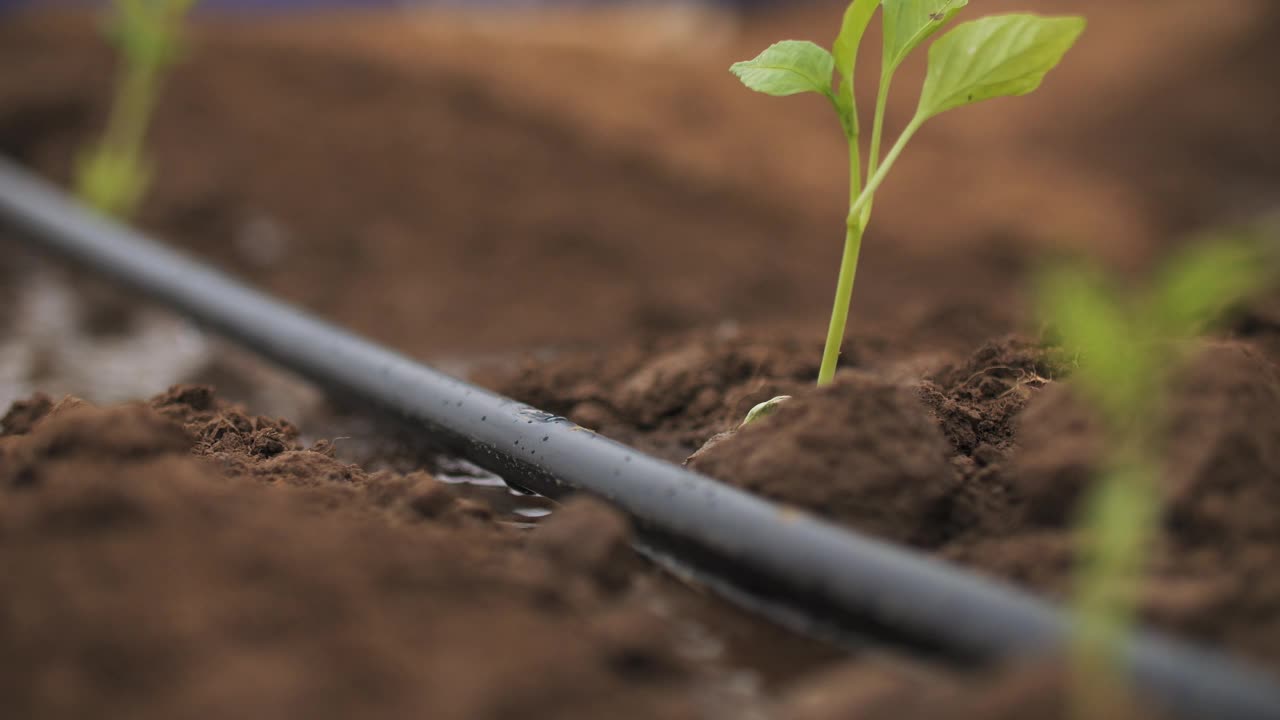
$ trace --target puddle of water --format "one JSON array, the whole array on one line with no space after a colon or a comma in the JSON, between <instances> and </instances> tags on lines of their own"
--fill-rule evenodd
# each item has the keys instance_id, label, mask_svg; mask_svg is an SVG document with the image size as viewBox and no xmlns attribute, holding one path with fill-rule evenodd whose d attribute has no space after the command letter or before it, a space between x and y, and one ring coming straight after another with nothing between
<instances>
[{"instance_id":1,"label":"puddle of water","mask_svg":"<svg viewBox=\"0 0 1280 720\"><path fill-rule=\"evenodd\" d=\"M499 476L463 459L454 458L440 459L434 475L440 481L450 484L456 484L495 488L510 489L506 482ZM511 491L517 494L524 495L516 491Z\"/></svg>"},{"instance_id":2,"label":"puddle of water","mask_svg":"<svg viewBox=\"0 0 1280 720\"><path fill-rule=\"evenodd\" d=\"M554 512L555 503L549 499L509 487L502 478L465 460L454 458L441 461L432 476L454 486L461 495L482 501L491 508L501 521L522 529L535 528L540 521Z\"/></svg>"}]
</instances>

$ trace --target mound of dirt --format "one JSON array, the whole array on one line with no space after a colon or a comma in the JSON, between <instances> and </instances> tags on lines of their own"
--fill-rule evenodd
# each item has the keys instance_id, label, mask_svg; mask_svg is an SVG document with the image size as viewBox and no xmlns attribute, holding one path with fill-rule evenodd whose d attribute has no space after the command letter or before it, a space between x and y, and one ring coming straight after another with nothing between
<instances>
[{"instance_id":1,"label":"mound of dirt","mask_svg":"<svg viewBox=\"0 0 1280 720\"><path fill-rule=\"evenodd\" d=\"M1221 343L1208 346L1181 377L1171 403L1168 453L1159 489L1164 507L1162 532L1145 601L1148 613L1155 621L1216 644L1228 645L1274 664L1280 663L1280 616L1280 585L1266 568L1280 561L1280 516L1271 511L1280 500L1280 371L1248 344ZM1043 586L1062 592L1070 576L1043 572L1044 566L1067 566L1071 529L1079 497L1095 475L1104 441L1099 426L1064 387L1054 387L1034 399L1019 422L1019 449L1006 470L1009 484L1018 495L1017 532L997 543L1006 549L996 551L989 541L956 554L995 572L1024 575L1031 566L1039 565ZM1013 552L1007 550L1027 535L1056 546L1057 553Z\"/></svg>"},{"instance_id":2,"label":"mound of dirt","mask_svg":"<svg viewBox=\"0 0 1280 720\"><path fill-rule=\"evenodd\" d=\"M832 385L784 403L773 414L752 423L724 440L702 450L690 460L690 468L771 499L781 501L897 541L929 544L934 538L956 485L948 459L948 445L912 389L846 372Z\"/></svg>"},{"instance_id":3,"label":"mound of dirt","mask_svg":"<svg viewBox=\"0 0 1280 720\"><path fill-rule=\"evenodd\" d=\"M287 423L253 416L215 401L205 388L179 388L144 405L97 408L70 399L54 404L37 399L8 414L0 444L0 558L7 579L0 608L0 661L8 670L0 681L8 712L21 717L222 717L247 713L254 716L499 718L510 717L692 717L685 670L654 615L624 603L616 558L628 535L624 521L590 505L569 510L527 552L518 529L493 523L430 477L372 473L339 463L319 448L298 447ZM611 529L566 544L558 525Z\"/></svg>"},{"instance_id":4,"label":"mound of dirt","mask_svg":"<svg viewBox=\"0 0 1280 720\"><path fill-rule=\"evenodd\" d=\"M758 350L768 360L749 397L755 403L784 392L795 396L770 416L732 433L750 404L728 413L723 406L696 413L679 407L707 389L741 381L733 365L744 345L695 343L625 365L627 372L591 374L591 396L603 404L617 403L642 384L673 409L672 417L614 413L609 431L641 441L664 435L666 427L683 422L687 438L715 438L690 459L692 469L871 534L915 545L1062 599L1072 580L1076 504L1095 474L1104 437L1070 392L1069 369L1041 344L1012 337L986 344L970 355L923 370L912 383L902 377L913 363L871 361L842 371L833 387L815 389L795 369L813 373L811 349L799 344L799 358ZM1280 472L1280 387L1276 366L1250 342L1212 342L1180 378L1171 411L1168 471L1163 477L1164 521L1144 600L1144 618L1171 631L1279 666L1280 588L1264 569L1280 560L1275 495ZM537 400L579 399L573 383L537 382L572 368L606 368L608 357L551 360L542 376L536 363L527 365L512 389L543 388ZM894 355L861 352L862 360Z\"/></svg>"},{"instance_id":5,"label":"mound of dirt","mask_svg":"<svg viewBox=\"0 0 1280 720\"><path fill-rule=\"evenodd\" d=\"M715 434L741 420L753 405L775 396L790 393L807 384L805 379L816 374L822 346L778 336L732 334L721 338L691 336L622 344L607 355L593 352L568 352L546 361L527 359L515 368L489 368L478 380L526 403L566 417L579 424L679 463ZM866 353L850 344L844 358L851 363Z\"/></svg>"}]
</instances>

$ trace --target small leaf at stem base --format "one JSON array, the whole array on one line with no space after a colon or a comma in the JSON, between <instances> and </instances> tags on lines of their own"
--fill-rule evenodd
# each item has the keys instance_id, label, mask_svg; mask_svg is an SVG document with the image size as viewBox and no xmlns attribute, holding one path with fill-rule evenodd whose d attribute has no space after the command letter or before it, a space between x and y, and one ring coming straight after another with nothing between
<instances>
[{"instance_id":1,"label":"small leaf at stem base","mask_svg":"<svg viewBox=\"0 0 1280 720\"><path fill-rule=\"evenodd\" d=\"M783 403L792 399L791 396L784 395L778 396L754 406L747 414L745 418L739 427L744 427L759 419L772 414Z\"/></svg>"}]
</instances>

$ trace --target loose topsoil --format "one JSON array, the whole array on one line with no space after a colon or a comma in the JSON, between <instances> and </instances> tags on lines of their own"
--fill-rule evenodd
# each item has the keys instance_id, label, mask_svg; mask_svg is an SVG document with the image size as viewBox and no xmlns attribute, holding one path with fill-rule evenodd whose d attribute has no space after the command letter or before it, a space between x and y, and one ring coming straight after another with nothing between
<instances>
[{"instance_id":1,"label":"loose topsoil","mask_svg":"<svg viewBox=\"0 0 1280 720\"><path fill-rule=\"evenodd\" d=\"M336 322L610 436L783 503L1062 598L1069 592L1076 501L1092 476L1103 437L1070 388L1070 372L1023 310L1032 272L1045 253L1086 249L1133 273L1199 229L1274 209L1280 193L1280 97L1273 91L1280 13L1274 2L1234 2L1206 17L1199 1L1144 4L1094 0L1045 4L1091 17L1083 44L1036 96L955 114L919 136L878 204L837 383L812 390L839 246L844 157L826 107L750 96L722 68L786 34L826 42L835 12L828 3L748 17L720 45L645 56L584 44L526 43L517 30L476 35L452 18L321 17L303 22L203 19L160 107L152 147L158 181L138 223L169 241ZM588 499L572 501L539 522L513 511L543 504L506 493L443 483L399 435L344 439L350 425L330 412L284 421L220 397L254 397L251 378L214 356L190 380L145 402L107 406L36 395L12 406L0 425L0 694L15 717L313 717L1065 718L1062 676L1054 667L944 668L885 651L848 655L765 624L658 573L630 553L626 520ZM1239 307L1176 383L1159 540L1142 603L1145 621L1280 672L1280 443L1280 295ZM111 58L84 17L25 16L0 24L0 150L61 183L105 114ZM112 291L88 290L85 334L129 339L136 304ZM0 252L0 334L21 333L14 299L36 263ZM770 418L728 435L753 404L782 393L795 396ZM895 96L889 121L901 123L915 98ZM640 38L651 26L631 21L615 31Z\"/></svg>"}]
</instances>

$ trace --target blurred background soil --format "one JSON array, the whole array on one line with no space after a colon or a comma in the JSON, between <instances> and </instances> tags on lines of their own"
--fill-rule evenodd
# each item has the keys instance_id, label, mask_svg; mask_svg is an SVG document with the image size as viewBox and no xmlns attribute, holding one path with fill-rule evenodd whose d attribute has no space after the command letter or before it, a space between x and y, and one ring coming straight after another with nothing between
<instances>
[{"instance_id":1,"label":"blurred background soil","mask_svg":"<svg viewBox=\"0 0 1280 720\"><path fill-rule=\"evenodd\" d=\"M151 149L158 181L141 217L142 226L328 318L421 357L434 360L612 342L720 326L776 328L820 337L836 268L847 179L840 135L828 108L817 98L773 99L745 92L724 69L780 36L829 41L839 4L819 2L737 15L704 9L562 11L548 14L357 13L299 18L201 16L159 110ZM1091 26L1071 58L1032 97L983 104L938 118L916 139L878 200L854 305L854 332L889 331L899 340L967 346L1023 319L1026 272L1046 251L1085 250L1132 268L1193 231L1273 208L1280 169L1280 98L1274 91L1276 5L1268 0L1237 0L1206 13L1201 2L1040 2L1034 10L1083 12ZM68 179L76 153L101 127L110 85L111 57L86 16L7 16L0 27L0 149L59 181ZM888 122L898 128L914 106L918 62L898 80ZM1003 0L984 2L981 11L1019 8ZM917 338L910 329L942 317Z\"/></svg>"},{"instance_id":2,"label":"blurred background soil","mask_svg":"<svg viewBox=\"0 0 1280 720\"><path fill-rule=\"evenodd\" d=\"M150 147L157 181L138 221L145 230L352 330L677 461L770 394L805 391L815 371L839 257L848 171L836 121L819 98L771 99L744 91L725 69L784 36L830 43L842 3L813 1L743 12L699 7L546 10L331 12L302 16L199 14L159 109ZM835 665L833 653L747 619L653 572L625 552L626 523L601 507L577 507L528 532L531 519L418 472L422 461L377 426L326 409L318 392L113 289L24 252L0 227L0 408L31 393L0 424L0 565L22 588L0 593L0 654L20 709L217 718L244 707L279 715L396 716L435 703L441 717L581 716L702 717L1052 717L1063 708L1053 672L1018 667L960 697L956 677L875 657ZM888 527L848 506L778 488L770 452L713 451L694 465L786 500L1058 594L1063 589L1072 551L1060 487L1078 489L1092 460L1051 371L1040 350L998 336L1032 327L1028 287L1043 260L1083 252L1134 274L1195 233L1280 210L1279 3L1237 0L1210 8L1194 0L982 0L970 11L1080 12L1091 22L1079 46L1034 96L970 107L933 120L911 145L881 194L862 258L841 387L795 405L794 434L835 430L813 462L874 468L860 477L903 515ZM1228 351L1188 400L1186 473L1173 479L1182 534L1168 540L1149 617L1273 664L1279 586L1264 581L1280 530L1260 512L1274 484L1280 302L1253 305L1232 327L1250 346ZM104 121L114 63L93 16L31 4L0 19L0 151L62 184ZM147 398L182 380L208 381L246 410L194 388L107 410L57 398L71 392L100 403ZM921 63L900 74L888 116L892 130L911 115ZM1197 417L1228 417L1247 395L1250 414L1218 433L1197 430ZM912 498L893 496L903 472L936 480ZM1057 453L1018 454L1018 432ZM1244 519L1239 536L1218 533L1223 514ZM878 63L862 62L864 108ZM885 431L902 441L868 461Z\"/></svg>"}]
</instances>

